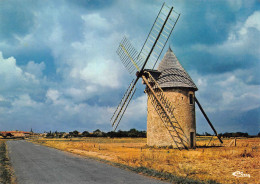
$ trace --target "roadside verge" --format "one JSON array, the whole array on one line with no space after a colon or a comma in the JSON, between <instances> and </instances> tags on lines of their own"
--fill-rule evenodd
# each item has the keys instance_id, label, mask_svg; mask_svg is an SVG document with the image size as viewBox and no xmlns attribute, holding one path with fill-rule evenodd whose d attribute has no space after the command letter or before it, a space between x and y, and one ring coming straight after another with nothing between
<instances>
[{"instance_id":1,"label":"roadside verge","mask_svg":"<svg viewBox=\"0 0 260 184\"><path fill-rule=\"evenodd\" d=\"M16 177L15 179L14 171L11 165L8 155L7 147L6 142L5 140L0 140L0 183L9 184L15 184L16 182Z\"/></svg>"}]
</instances>

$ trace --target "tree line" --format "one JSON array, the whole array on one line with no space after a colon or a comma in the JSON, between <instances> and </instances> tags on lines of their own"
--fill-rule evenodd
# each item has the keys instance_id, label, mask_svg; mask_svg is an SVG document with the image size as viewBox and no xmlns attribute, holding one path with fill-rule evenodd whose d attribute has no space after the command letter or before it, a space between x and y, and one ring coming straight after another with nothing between
<instances>
[{"instance_id":1,"label":"tree line","mask_svg":"<svg viewBox=\"0 0 260 184\"><path fill-rule=\"evenodd\" d=\"M46 134L46 137L51 138L60 138L65 137L63 138L82 137L108 137L112 138L117 137L135 137L146 138L147 132L145 131L140 131L133 128L128 131L125 131L119 130L116 132L114 131L104 132L98 129L94 131L91 133L87 131L83 131L81 134L79 131L75 130L71 132L67 133L63 132L59 132L55 131L56 132L51 132L51 131ZM223 138L238 137L254 137L256 136L252 136L247 133L239 132L228 132L224 133L220 133L219 136ZM201 134L197 133L196 132L196 136L213 136L212 134L205 132ZM260 137L260 131L257 136Z\"/></svg>"},{"instance_id":2,"label":"tree line","mask_svg":"<svg viewBox=\"0 0 260 184\"><path fill-rule=\"evenodd\" d=\"M247 138L252 137L256 137L248 134L249 133L237 132L226 132L224 133L219 133L218 135L223 138L238 137L249 137ZM213 135L207 132L206 132L202 134L200 134L196 133L197 136L213 136ZM257 136L260 137L260 131Z\"/></svg>"},{"instance_id":3,"label":"tree line","mask_svg":"<svg viewBox=\"0 0 260 184\"><path fill-rule=\"evenodd\" d=\"M75 130L71 132L67 133L63 132L56 132L58 131L53 132L49 131L46 135L47 138L60 138L65 137L63 138L81 137L108 137L112 138L117 137L133 137L145 138L146 136L146 131L140 131L133 128L128 131L126 131L118 130L117 132L113 131L108 132L104 132L98 129L94 131L91 133L87 131L83 131L81 134L79 131Z\"/></svg>"}]
</instances>

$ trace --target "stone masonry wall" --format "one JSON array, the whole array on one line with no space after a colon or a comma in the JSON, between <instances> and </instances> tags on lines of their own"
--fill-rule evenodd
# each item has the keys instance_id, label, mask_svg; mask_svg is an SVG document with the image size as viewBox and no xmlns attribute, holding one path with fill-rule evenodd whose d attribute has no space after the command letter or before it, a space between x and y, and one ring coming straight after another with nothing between
<instances>
[{"instance_id":1,"label":"stone masonry wall","mask_svg":"<svg viewBox=\"0 0 260 184\"><path fill-rule=\"evenodd\" d=\"M188 147L190 148L191 145L190 140L190 132L194 132L193 144L195 149L196 135L195 109L194 93L195 92L185 88L181 89L176 89L172 88L170 89L164 89L164 93L174 106L174 113L175 117L179 123L188 139ZM171 146L176 147L176 146L169 133L150 101L148 97L147 106L147 144L150 146ZM189 95L192 94L193 96L193 102L191 105L190 102Z\"/></svg>"}]
</instances>

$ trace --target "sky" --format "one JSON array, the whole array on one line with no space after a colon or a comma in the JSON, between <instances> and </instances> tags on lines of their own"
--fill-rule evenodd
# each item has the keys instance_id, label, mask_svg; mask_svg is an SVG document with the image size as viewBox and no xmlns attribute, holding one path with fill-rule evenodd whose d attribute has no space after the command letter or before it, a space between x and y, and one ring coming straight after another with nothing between
<instances>
[{"instance_id":1,"label":"sky","mask_svg":"<svg viewBox=\"0 0 260 184\"><path fill-rule=\"evenodd\" d=\"M98 129L105 131L112 131L110 120L116 107L132 79L116 54L116 50L121 39L125 36L129 39L136 49L140 50L159 11L163 2L159 0L80 0L76 1L64 0L22 0L0 0L0 130L21 130L28 131L32 128L35 132L54 131L92 131ZM165 2L181 14L180 18L164 51L162 56L170 46L182 65L189 74L199 89L195 94L218 132L247 132L251 134L258 134L260 126L260 2L256 0L221 0L217 1L195 0L169 0ZM144 92L144 87L139 80L136 93L120 124L118 129L126 130L133 128L146 131L146 104L147 98ZM197 129L198 133L206 132L213 133L197 107L196 113Z\"/></svg>"}]
</instances>

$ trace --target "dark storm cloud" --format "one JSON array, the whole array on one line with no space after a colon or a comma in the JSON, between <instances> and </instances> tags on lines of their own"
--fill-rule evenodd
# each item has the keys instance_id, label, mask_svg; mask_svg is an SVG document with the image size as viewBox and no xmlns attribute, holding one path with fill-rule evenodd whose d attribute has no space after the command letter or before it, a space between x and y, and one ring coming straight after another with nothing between
<instances>
[{"instance_id":1,"label":"dark storm cloud","mask_svg":"<svg viewBox=\"0 0 260 184\"><path fill-rule=\"evenodd\" d=\"M30 30L32 30L35 24L34 15L31 9L32 7L28 5L25 1L21 1L12 0L8 1L8 3L5 1L1 1L0 4L0 36L1 40L5 40L13 42L15 38L13 37L18 36L23 36L27 34Z\"/></svg>"}]
</instances>

